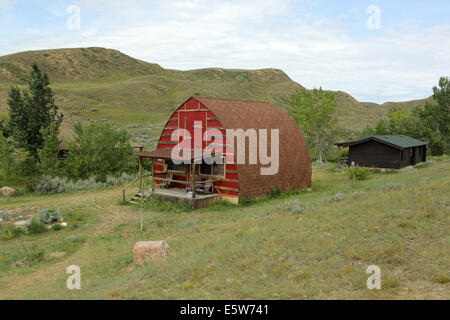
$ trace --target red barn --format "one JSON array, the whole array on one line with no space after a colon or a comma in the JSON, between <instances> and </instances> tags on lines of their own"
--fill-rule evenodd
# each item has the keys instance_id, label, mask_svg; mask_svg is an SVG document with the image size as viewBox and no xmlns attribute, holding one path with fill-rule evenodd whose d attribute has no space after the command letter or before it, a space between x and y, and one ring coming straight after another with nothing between
<instances>
[{"instance_id":1,"label":"red barn","mask_svg":"<svg viewBox=\"0 0 450 320\"><path fill-rule=\"evenodd\" d=\"M140 154L140 160L150 158L153 162L153 175L155 183L153 192L162 195L168 200L171 196L185 198L208 198L220 196L225 200L238 203L239 198L263 196L276 187L287 190L311 187L311 166L309 150L302 134L294 121L280 109L269 103L253 101L230 100L199 97L191 97L174 112L167 122L159 139L157 150ZM250 137L245 137L245 150L240 150L234 137L230 138L226 132L231 129L236 130L242 129L241 132L256 132L258 142L262 140L262 133L266 129L268 144L265 151L267 155L278 159L277 167L272 174L264 175L261 169L269 167L267 160L254 162L255 150L250 147ZM172 150L181 140L189 144L192 152L184 158L186 163L178 164L172 157ZM223 159L222 163L198 163L198 150L203 150L216 148L212 156ZM272 149L273 130L278 130L279 148ZM238 152L244 151L245 163L241 163ZM219 132L222 137L208 134L210 132ZM179 129L186 129L181 138ZM196 139L199 135L202 139ZM274 149L276 154L272 154Z\"/></svg>"}]
</instances>

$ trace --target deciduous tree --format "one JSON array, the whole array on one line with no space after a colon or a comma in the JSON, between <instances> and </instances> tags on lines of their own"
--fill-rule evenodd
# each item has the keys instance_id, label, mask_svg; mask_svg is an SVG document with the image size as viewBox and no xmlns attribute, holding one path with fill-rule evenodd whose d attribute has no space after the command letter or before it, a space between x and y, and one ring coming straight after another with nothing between
<instances>
[{"instance_id":1,"label":"deciduous tree","mask_svg":"<svg viewBox=\"0 0 450 320\"><path fill-rule=\"evenodd\" d=\"M324 156L329 147L332 145L334 134L336 132L337 118L335 114L336 103L334 94L320 89L307 90L303 90L292 96L291 101L291 106L288 112L303 132L308 143L316 148L319 161L323 161Z\"/></svg>"}]
</instances>

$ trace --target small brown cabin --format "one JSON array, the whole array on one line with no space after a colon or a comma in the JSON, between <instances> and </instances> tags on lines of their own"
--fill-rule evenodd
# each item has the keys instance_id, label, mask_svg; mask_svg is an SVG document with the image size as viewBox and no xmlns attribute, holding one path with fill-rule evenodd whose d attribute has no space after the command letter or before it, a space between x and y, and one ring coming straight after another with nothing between
<instances>
[{"instance_id":1,"label":"small brown cabin","mask_svg":"<svg viewBox=\"0 0 450 320\"><path fill-rule=\"evenodd\" d=\"M347 165L358 165L362 167L371 167L378 168L399 169L426 161L426 149L427 143L404 135L373 135L369 136L365 136L361 139L357 141L345 142L341 142L334 144L339 147L349 147L348 159L344 159Z\"/></svg>"}]
</instances>

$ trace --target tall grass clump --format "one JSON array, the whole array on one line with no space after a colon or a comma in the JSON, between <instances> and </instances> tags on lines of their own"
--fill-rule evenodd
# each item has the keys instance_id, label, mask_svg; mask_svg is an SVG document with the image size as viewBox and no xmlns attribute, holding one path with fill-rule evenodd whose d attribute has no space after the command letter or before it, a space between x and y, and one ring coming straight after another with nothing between
<instances>
[{"instance_id":1,"label":"tall grass clump","mask_svg":"<svg viewBox=\"0 0 450 320\"><path fill-rule=\"evenodd\" d=\"M33 234L39 234L43 233L47 231L47 228L44 223L39 220L40 219L33 218L27 227L28 229L28 233Z\"/></svg>"},{"instance_id":2,"label":"tall grass clump","mask_svg":"<svg viewBox=\"0 0 450 320\"><path fill-rule=\"evenodd\" d=\"M22 233L23 235L23 231L22 229L11 224L8 224L6 225L0 229L0 240L12 240L18 238Z\"/></svg>"},{"instance_id":3,"label":"tall grass clump","mask_svg":"<svg viewBox=\"0 0 450 320\"><path fill-rule=\"evenodd\" d=\"M370 170L368 168L358 167L360 166L356 166L354 167L350 167L348 170L348 175L351 180L356 181L368 180L370 178L371 174Z\"/></svg>"}]
</instances>

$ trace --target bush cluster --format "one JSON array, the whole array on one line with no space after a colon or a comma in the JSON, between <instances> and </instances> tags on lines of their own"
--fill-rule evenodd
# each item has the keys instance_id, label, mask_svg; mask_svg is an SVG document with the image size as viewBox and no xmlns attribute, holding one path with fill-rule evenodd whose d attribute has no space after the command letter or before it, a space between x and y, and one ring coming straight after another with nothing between
<instances>
[{"instance_id":1,"label":"bush cluster","mask_svg":"<svg viewBox=\"0 0 450 320\"><path fill-rule=\"evenodd\" d=\"M108 177L105 182L101 182L97 181L94 177L84 180L80 179L76 181L73 181L65 177L57 177L43 176L33 184L30 187L31 191L33 191L39 194L51 194L68 192L90 190L96 190L113 186L131 181L134 178L126 173L124 173L118 177Z\"/></svg>"},{"instance_id":2,"label":"bush cluster","mask_svg":"<svg viewBox=\"0 0 450 320\"><path fill-rule=\"evenodd\" d=\"M348 170L348 174L350 179L356 181L356 180L360 181L362 180L366 180L370 178L371 174L370 170L368 168L358 167L360 166L356 166L354 167L350 167Z\"/></svg>"}]
</instances>

